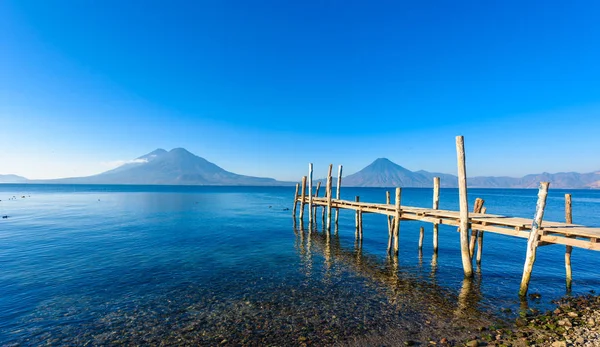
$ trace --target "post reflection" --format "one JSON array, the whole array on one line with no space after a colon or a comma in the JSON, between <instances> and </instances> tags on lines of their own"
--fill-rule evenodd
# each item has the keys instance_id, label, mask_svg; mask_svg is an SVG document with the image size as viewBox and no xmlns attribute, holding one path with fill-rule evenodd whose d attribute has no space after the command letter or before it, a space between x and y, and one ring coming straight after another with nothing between
<instances>
[{"instance_id":1,"label":"post reflection","mask_svg":"<svg viewBox=\"0 0 600 347\"><path fill-rule=\"evenodd\" d=\"M327 283L339 281L344 271L350 270L368 280L376 283L383 287L390 303L397 304L404 309L413 310L434 318L451 319L458 317L476 317L480 315L477 311L481 297L479 276L473 280L465 280L458 294L453 289L437 285L436 274L438 255L434 253L431 262L431 272L422 276L409 267L403 269L397 257L388 254L384 261L377 256L365 252L362 240L354 238L354 244L349 238L344 242L351 247L342 247L340 234L324 232L308 232L299 228L296 232L297 237L295 244L301 258L302 272L308 277L317 275L314 270L316 266L323 266L325 279ZM312 255L321 255L322 257ZM317 263L322 261L321 265Z\"/></svg>"}]
</instances>

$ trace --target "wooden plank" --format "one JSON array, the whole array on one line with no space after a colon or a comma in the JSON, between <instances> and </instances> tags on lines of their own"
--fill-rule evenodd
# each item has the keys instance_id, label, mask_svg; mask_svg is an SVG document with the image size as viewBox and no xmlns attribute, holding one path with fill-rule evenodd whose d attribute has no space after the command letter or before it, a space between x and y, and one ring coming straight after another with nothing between
<instances>
[{"instance_id":1,"label":"wooden plank","mask_svg":"<svg viewBox=\"0 0 600 347\"><path fill-rule=\"evenodd\" d=\"M519 296L525 297L527 293L532 270L536 257L536 252L540 236L540 227L542 223L546 202L548 192L549 182L541 182L539 187L538 200L536 207L536 211L530 234L529 234L527 246L526 259L524 266L523 274L519 292Z\"/></svg>"},{"instance_id":2,"label":"wooden plank","mask_svg":"<svg viewBox=\"0 0 600 347\"><path fill-rule=\"evenodd\" d=\"M600 238L600 228L587 228L583 227L573 228L564 228L566 227L556 228L552 227L548 228L544 227L543 230L548 232L564 234L565 235L574 235L583 237L594 238Z\"/></svg>"},{"instance_id":3,"label":"wooden plank","mask_svg":"<svg viewBox=\"0 0 600 347\"><path fill-rule=\"evenodd\" d=\"M559 236L549 235L540 235L540 240L551 243L555 244L568 245L574 247L582 248L592 250L600 251L600 243L594 242L589 241L591 240L584 240L578 239Z\"/></svg>"}]
</instances>

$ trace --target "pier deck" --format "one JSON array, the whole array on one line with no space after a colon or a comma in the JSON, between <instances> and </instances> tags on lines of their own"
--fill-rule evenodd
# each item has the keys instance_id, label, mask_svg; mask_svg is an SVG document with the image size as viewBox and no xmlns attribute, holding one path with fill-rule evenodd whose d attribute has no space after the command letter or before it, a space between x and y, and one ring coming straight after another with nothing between
<instances>
[{"instance_id":1,"label":"pier deck","mask_svg":"<svg viewBox=\"0 0 600 347\"><path fill-rule=\"evenodd\" d=\"M582 225L548 221L543 221L540 230L540 241L551 244L558 244L600 251L600 228L588 227ZM511 236L514 236L527 239L531 231L533 219L470 212L469 217L469 224L472 229ZM407 206L401 205L401 220L420 221L444 225L460 226L460 212L456 211ZM365 213L375 213L394 217L396 213L396 207L392 204L371 203L332 199L331 204L332 209L346 209L358 211ZM312 197L312 205L326 207L328 203L327 198ZM296 201L300 203L309 204L309 199L306 195L303 202L301 196L298 196Z\"/></svg>"}]
</instances>

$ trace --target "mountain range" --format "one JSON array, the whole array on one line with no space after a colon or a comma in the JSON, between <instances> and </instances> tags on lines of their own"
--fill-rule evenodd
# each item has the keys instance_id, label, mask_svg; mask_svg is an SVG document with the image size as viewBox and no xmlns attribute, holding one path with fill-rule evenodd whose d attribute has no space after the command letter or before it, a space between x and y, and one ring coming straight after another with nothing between
<instances>
[{"instance_id":1,"label":"mountain range","mask_svg":"<svg viewBox=\"0 0 600 347\"><path fill-rule=\"evenodd\" d=\"M371 187L433 187L433 177L440 177L440 186L447 188L456 188L459 180L455 175L440 173L434 173L426 171L411 171L384 158L380 158L358 172L343 178L342 186ZM483 176L468 177L467 182L469 187L478 188L537 188L541 181L551 182L551 188L574 188L579 189L600 188L600 171L582 174L574 172L530 174L520 178Z\"/></svg>"},{"instance_id":2,"label":"mountain range","mask_svg":"<svg viewBox=\"0 0 600 347\"><path fill-rule=\"evenodd\" d=\"M114 169L92 176L45 180L29 180L23 177L14 175L0 175L0 183L36 183L59 184L135 184L158 185L205 185L270 186L293 185L293 182L284 182L269 178L246 176L230 172L182 148L176 148L169 151L157 149ZM456 175L423 171L411 171L385 158L379 158L361 170L343 178L342 185L356 187L432 187L433 177L440 177L441 187L453 188L458 186ZM540 181L550 181L553 188L575 188L579 189L600 188L600 171L584 174L573 172L551 174L547 173L527 175L521 178L480 176L468 178L468 187L493 188L536 188Z\"/></svg>"},{"instance_id":3,"label":"mountain range","mask_svg":"<svg viewBox=\"0 0 600 347\"><path fill-rule=\"evenodd\" d=\"M114 169L92 176L67 178L47 180L29 180L28 183L65 184L123 184L146 185L220 185L243 186L269 186L290 184L270 178L255 177L236 174L225 170L201 157L197 156L182 148L176 148L169 151L162 149L157 149Z\"/></svg>"}]
</instances>

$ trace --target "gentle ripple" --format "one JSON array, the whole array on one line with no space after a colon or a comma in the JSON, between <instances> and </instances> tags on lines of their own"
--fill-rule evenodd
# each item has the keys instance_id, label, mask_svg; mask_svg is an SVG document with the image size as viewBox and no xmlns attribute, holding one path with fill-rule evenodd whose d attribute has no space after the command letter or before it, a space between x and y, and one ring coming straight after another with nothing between
<instances>
[{"instance_id":1,"label":"gentle ripple","mask_svg":"<svg viewBox=\"0 0 600 347\"><path fill-rule=\"evenodd\" d=\"M0 344L62 344L66 345L124 343L203 344L262 344L291 345L310 341L323 344L397 327L410 333L422 330L433 320L432 326L473 316L499 315L506 307L516 312L520 306L517 294L525 253L525 240L486 233L482 268L472 283L463 283L457 228L440 225L440 249L436 264L432 264L431 225L417 222L402 222L399 261L387 258L387 225L384 216L365 214L363 245L354 243L354 213L341 211L338 235L293 229L291 211L293 188L118 186L0 185L0 214L10 216L0 221ZM551 300L564 295L564 246L540 247L529 291L541 293L543 299L529 303L534 307L546 308ZM475 197L483 197L489 213L531 217L535 208L537 190L469 189L471 204ZM574 294L600 289L600 253L575 248L573 254ZM600 191L572 191L574 222L594 226L600 225ZM545 219L560 221L564 219L564 191L551 190ZM384 202L386 189L342 188L342 199L360 195L362 201ZM431 189L403 189L403 204L427 207L431 205ZM458 196L455 189L441 189L441 209L458 209ZM418 228L423 225L427 231L422 257L417 252Z\"/></svg>"}]
</instances>

